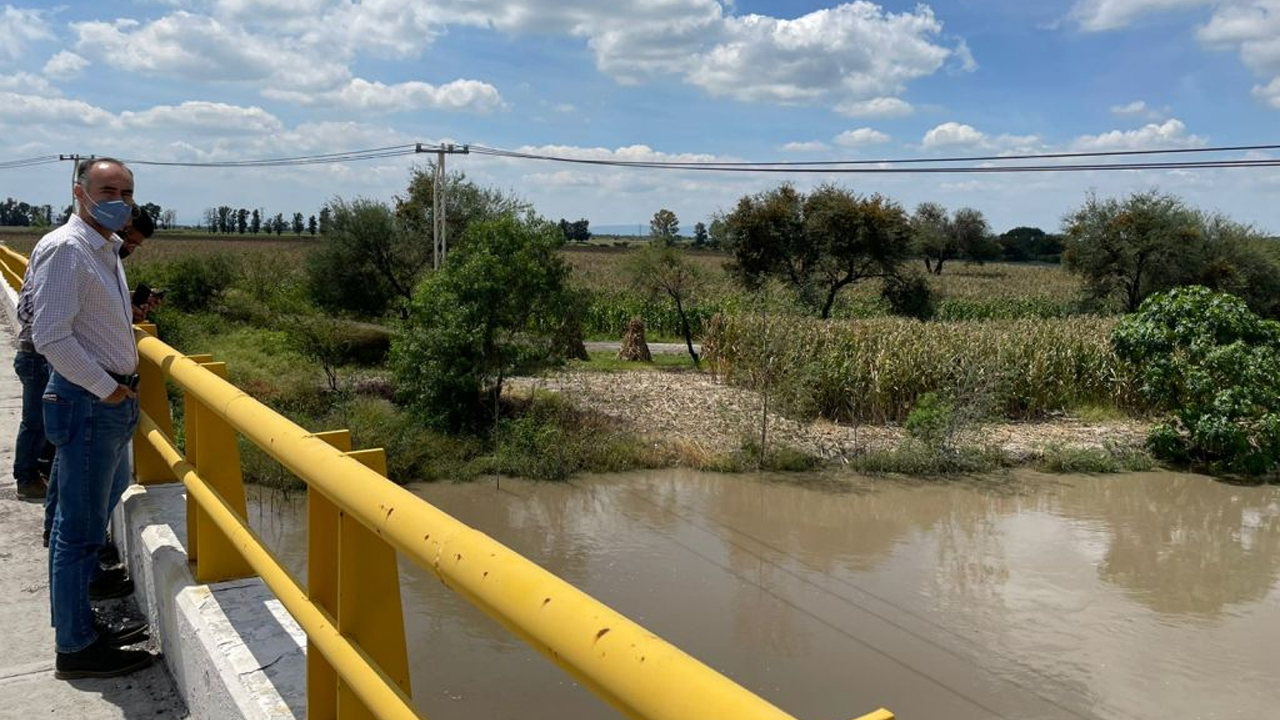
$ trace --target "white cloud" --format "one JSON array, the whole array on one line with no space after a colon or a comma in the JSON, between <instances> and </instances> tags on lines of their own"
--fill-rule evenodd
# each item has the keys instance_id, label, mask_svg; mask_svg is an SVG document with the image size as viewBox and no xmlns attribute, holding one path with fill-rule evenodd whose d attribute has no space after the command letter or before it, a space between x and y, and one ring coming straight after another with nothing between
<instances>
[{"instance_id":1,"label":"white cloud","mask_svg":"<svg viewBox=\"0 0 1280 720\"><path fill-rule=\"evenodd\" d=\"M283 124L273 115L259 107L243 107L219 103L196 101L189 101L176 106L161 105L139 112L127 111L121 114L121 121L127 129L168 130L184 132L203 132L219 134L256 133L270 133L279 131Z\"/></svg>"},{"instance_id":2,"label":"white cloud","mask_svg":"<svg viewBox=\"0 0 1280 720\"><path fill-rule=\"evenodd\" d=\"M43 67L42 73L47 77L59 80L68 80L79 76L84 69L89 65L89 61L73 52L63 50L51 57Z\"/></svg>"},{"instance_id":3,"label":"white cloud","mask_svg":"<svg viewBox=\"0 0 1280 720\"><path fill-rule=\"evenodd\" d=\"M1277 109L1280 109L1280 77L1277 77L1268 84L1255 86L1252 91L1255 96Z\"/></svg>"},{"instance_id":4,"label":"white cloud","mask_svg":"<svg viewBox=\"0 0 1280 720\"><path fill-rule=\"evenodd\" d=\"M713 0L627 0L606 4L590 0L566 0L556 3L525 0L447 0L435 3L407 3L397 0L216 0L184 4L201 12L182 8L151 21L73 22L77 51L87 58L144 73L186 79L257 83L278 98L281 94L343 91L348 107L462 107L470 110L491 101L472 96L456 102L457 86L432 101L427 87L391 86L392 100L369 100L350 68L360 56L417 57L451 26L469 26L514 34L536 32L583 38L595 56L597 68L622 83L640 83L673 75L715 96L768 103L829 105L853 117L890 117L908 114L911 106L895 98L911 81L933 74L945 65L967 72L977 67L963 38L942 39L942 24L925 4L896 14L869 0L857 0L788 20L759 14L733 15L732 4Z\"/></svg>"},{"instance_id":5,"label":"white cloud","mask_svg":"<svg viewBox=\"0 0 1280 720\"><path fill-rule=\"evenodd\" d=\"M980 146L987 142L987 136L969 125L952 121L941 124L928 131L923 138L922 144L925 149L932 149L950 147L973 147Z\"/></svg>"},{"instance_id":6,"label":"white cloud","mask_svg":"<svg viewBox=\"0 0 1280 720\"><path fill-rule=\"evenodd\" d=\"M901 92L909 81L935 73L954 52L935 42L943 27L928 7L919 5L913 12L893 14L870 2L856 2L810 13L792 21L757 15L725 18L725 38L694 60L685 80L712 93L742 100L786 103L841 102L888 96Z\"/></svg>"},{"instance_id":7,"label":"white cloud","mask_svg":"<svg viewBox=\"0 0 1280 720\"><path fill-rule=\"evenodd\" d=\"M0 75L0 91L31 95L56 96L60 94L45 78L25 72L21 72L10 75Z\"/></svg>"},{"instance_id":8,"label":"white cloud","mask_svg":"<svg viewBox=\"0 0 1280 720\"><path fill-rule=\"evenodd\" d=\"M6 4L0 11L0 37L3 41L0 45L0 61L14 62L23 58L28 51L28 45L41 40L53 39L54 35L49 29L45 20L43 11L30 8L19 8Z\"/></svg>"},{"instance_id":9,"label":"white cloud","mask_svg":"<svg viewBox=\"0 0 1280 720\"><path fill-rule=\"evenodd\" d=\"M1265 80L1253 88L1253 95L1280 110L1280 0L1249 0L1245 2L1225 3L1219 7L1208 23L1197 31L1198 40L1212 48L1237 51L1244 65Z\"/></svg>"},{"instance_id":10,"label":"white cloud","mask_svg":"<svg viewBox=\"0 0 1280 720\"><path fill-rule=\"evenodd\" d=\"M295 90L328 89L349 79L350 75L344 59L309 48L304 40L296 37L258 35L211 17L180 11L144 24L132 20L74 23L71 27L77 35L76 49L89 58L134 72L203 81L269 81L271 85Z\"/></svg>"},{"instance_id":11,"label":"white cloud","mask_svg":"<svg viewBox=\"0 0 1280 720\"><path fill-rule=\"evenodd\" d=\"M835 107L835 111L846 116L858 118L871 118L884 119L910 116L914 111L913 105L901 99L892 97L879 97L866 100L842 102Z\"/></svg>"},{"instance_id":12,"label":"white cloud","mask_svg":"<svg viewBox=\"0 0 1280 720\"><path fill-rule=\"evenodd\" d=\"M1116 130L1096 135L1084 135L1076 138L1071 144L1071 149L1081 151L1142 150L1202 146L1206 144L1205 138L1188 133L1185 125L1174 117L1160 124L1152 123L1136 130L1126 131Z\"/></svg>"},{"instance_id":13,"label":"white cloud","mask_svg":"<svg viewBox=\"0 0 1280 720\"><path fill-rule=\"evenodd\" d=\"M52 98L8 92L0 92L0 123L10 120L25 124L40 124L94 126L103 125L110 126L118 124L116 117L105 110L82 101L62 98Z\"/></svg>"},{"instance_id":14,"label":"white cloud","mask_svg":"<svg viewBox=\"0 0 1280 720\"><path fill-rule=\"evenodd\" d=\"M1114 106L1111 107L1111 113L1120 116L1144 115L1148 110L1146 102L1138 99L1127 104Z\"/></svg>"},{"instance_id":15,"label":"white cloud","mask_svg":"<svg viewBox=\"0 0 1280 720\"><path fill-rule=\"evenodd\" d=\"M922 140L922 147L927 150L948 149L959 149L982 150L1001 153L1012 152L1032 152L1043 148L1039 136L1003 134L996 136L990 136L969 125L951 121L935 126L925 134Z\"/></svg>"},{"instance_id":16,"label":"white cloud","mask_svg":"<svg viewBox=\"0 0 1280 720\"><path fill-rule=\"evenodd\" d=\"M864 127L843 132L833 138L833 142L843 147L854 147L888 142L892 139L889 135L871 128Z\"/></svg>"},{"instance_id":17,"label":"white cloud","mask_svg":"<svg viewBox=\"0 0 1280 720\"><path fill-rule=\"evenodd\" d=\"M1163 108L1156 108L1149 106L1144 100L1135 100L1125 104L1112 106L1109 112L1118 117L1140 118L1152 121L1162 121L1168 117L1171 109L1168 105Z\"/></svg>"},{"instance_id":18,"label":"white cloud","mask_svg":"<svg viewBox=\"0 0 1280 720\"><path fill-rule=\"evenodd\" d=\"M826 151L830 149L828 145L820 141L808 141L800 142L789 142L781 146L780 150L787 152L819 152Z\"/></svg>"},{"instance_id":19,"label":"white cloud","mask_svg":"<svg viewBox=\"0 0 1280 720\"><path fill-rule=\"evenodd\" d=\"M425 109L434 109L488 114L505 107L499 91L490 84L472 80L458 80L439 86L413 81L390 85L357 77L338 89L321 92L302 92L283 90L268 90L263 93L268 97L306 105L320 105L375 112L392 112Z\"/></svg>"},{"instance_id":20,"label":"white cloud","mask_svg":"<svg viewBox=\"0 0 1280 720\"><path fill-rule=\"evenodd\" d=\"M1216 0L1079 0L1073 7L1070 14L1083 30L1094 32L1118 29L1130 24L1141 16L1167 11L1184 9L1213 4Z\"/></svg>"}]
</instances>

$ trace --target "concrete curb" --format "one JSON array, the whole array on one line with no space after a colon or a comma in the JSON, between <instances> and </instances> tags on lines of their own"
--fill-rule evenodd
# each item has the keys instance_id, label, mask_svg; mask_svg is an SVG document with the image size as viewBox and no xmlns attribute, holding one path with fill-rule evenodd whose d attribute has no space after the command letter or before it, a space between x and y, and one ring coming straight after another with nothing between
<instances>
[{"instance_id":1,"label":"concrete curb","mask_svg":"<svg viewBox=\"0 0 1280 720\"><path fill-rule=\"evenodd\" d=\"M193 718L271 720L306 717L305 634L258 577L206 585L195 583L185 549L186 521L186 493L180 483L146 487L134 485L126 491L114 518L118 541L134 575L137 601L156 629L165 662Z\"/></svg>"}]
</instances>

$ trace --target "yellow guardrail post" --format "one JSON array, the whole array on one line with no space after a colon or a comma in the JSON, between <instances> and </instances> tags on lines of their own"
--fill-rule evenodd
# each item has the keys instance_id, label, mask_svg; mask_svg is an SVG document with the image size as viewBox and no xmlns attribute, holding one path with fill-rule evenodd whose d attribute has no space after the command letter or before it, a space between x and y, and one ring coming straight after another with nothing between
<instances>
[{"instance_id":1,"label":"yellow guardrail post","mask_svg":"<svg viewBox=\"0 0 1280 720\"><path fill-rule=\"evenodd\" d=\"M307 492L308 517L307 590L310 599L336 619L338 615L338 593L339 509L315 487L309 486ZM319 720L332 720L337 717L338 676L325 656L321 653L308 651L307 656L307 717ZM353 448L349 429L318 433L314 435L341 451L348 452Z\"/></svg>"},{"instance_id":2,"label":"yellow guardrail post","mask_svg":"<svg viewBox=\"0 0 1280 720\"><path fill-rule=\"evenodd\" d=\"M395 550L380 536L344 511L340 517L338 568L338 616L339 630L356 641L378 664L381 669L407 695L412 698L398 570ZM338 689L338 716L343 720L354 718L373 720L377 716L362 703L348 685L340 679ZM385 478L387 471L386 452L380 448L345 453Z\"/></svg>"},{"instance_id":3,"label":"yellow guardrail post","mask_svg":"<svg viewBox=\"0 0 1280 720\"><path fill-rule=\"evenodd\" d=\"M327 610L336 618L339 631L356 642L407 696L411 691L398 572L394 548L342 511L315 486L308 489L308 592L311 600ZM329 663L320 653L308 653L308 717L351 720L377 717L358 698L351 687L335 674ZM387 456L382 449L351 451L351 435L346 429L313 435L385 477Z\"/></svg>"},{"instance_id":4,"label":"yellow guardrail post","mask_svg":"<svg viewBox=\"0 0 1280 720\"><path fill-rule=\"evenodd\" d=\"M186 398L189 421L187 443L196 451L196 460L192 463L206 483L218 493L232 510L242 519L247 518L247 505L241 470L237 434L229 423L212 411L202 402L188 394ZM223 532L212 522L204 508L197 505L193 524L190 512L188 519L189 538L196 538L191 544L199 549L196 559L195 580L206 583L246 577L254 574L248 564ZM201 367L222 379L227 377L226 363L201 363Z\"/></svg>"},{"instance_id":5,"label":"yellow guardrail post","mask_svg":"<svg viewBox=\"0 0 1280 720\"><path fill-rule=\"evenodd\" d=\"M173 438L173 426L166 383L163 370L148 358L140 354L138 363L139 385L138 394L141 411L147 414L168 437ZM133 440L135 480L140 484L147 485L175 482L177 478L158 452L147 440L139 428ZM135 334L139 339L144 336L157 336L157 327L152 323L141 323L136 326Z\"/></svg>"},{"instance_id":6,"label":"yellow guardrail post","mask_svg":"<svg viewBox=\"0 0 1280 720\"><path fill-rule=\"evenodd\" d=\"M199 453L199 434L197 430L200 413L203 403L189 393L184 393L183 398L184 443L183 452L188 462L198 467ZM187 526L187 541L188 561L194 564L198 563L200 552L198 526L201 509L196 499L188 491L186 520ZM205 354L185 356L196 363L212 362L212 355Z\"/></svg>"}]
</instances>

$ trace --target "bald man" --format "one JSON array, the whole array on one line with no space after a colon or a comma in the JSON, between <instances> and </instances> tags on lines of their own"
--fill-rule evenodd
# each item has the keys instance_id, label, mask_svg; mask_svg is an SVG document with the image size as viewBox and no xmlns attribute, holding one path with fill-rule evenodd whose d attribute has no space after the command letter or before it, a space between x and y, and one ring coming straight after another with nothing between
<instances>
[{"instance_id":1,"label":"bald man","mask_svg":"<svg viewBox=\"0 0 1280 720\"><path fill-rule=\"evenodd\" d=\"M42 399L46 437L57 447L53 472L58 484L58 502L50 538L51 601L56 643L56 678L115 677L147 667L155 658L150 652L120 648L138 638L95 623L88 586L98 572L98 553L105 539L109 512L129 482L128 446L139 418L137 395L137 353L133 335L131 301L120 257L120 231L131 218L134 187L133 173L119 160L100 158L81 163L73 189L78 207L67 223L42 238L33 254L29 276L35 288L30 297L32 340L36 350L47 359L52 371ZM132 583L121 570L104 581L117 586L110 597L131 593Z\"/></svg>"}]
</instances>

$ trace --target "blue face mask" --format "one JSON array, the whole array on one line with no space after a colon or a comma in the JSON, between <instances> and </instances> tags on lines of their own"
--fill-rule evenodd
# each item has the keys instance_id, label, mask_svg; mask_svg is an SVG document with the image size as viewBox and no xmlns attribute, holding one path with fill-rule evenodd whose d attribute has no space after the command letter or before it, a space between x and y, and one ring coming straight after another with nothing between
<instances>
[{"instance_id":1,"label":"blue face mask","mask_svg":"<svg viewBox=\"0 0 1280 720\"><path fill-rule=\"evenodd\" d=\"M91 208L90 213L94 220L111 232L116 232L123 228L130 218L132 210L131 206L122 200L105 201L100 203L95 202L90 199Z\"/></svg>"}]
</instances>

